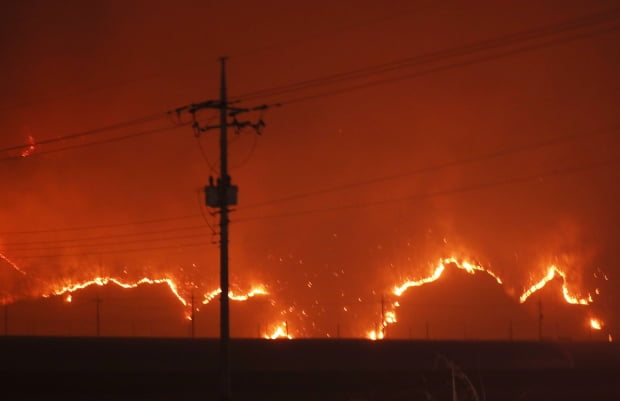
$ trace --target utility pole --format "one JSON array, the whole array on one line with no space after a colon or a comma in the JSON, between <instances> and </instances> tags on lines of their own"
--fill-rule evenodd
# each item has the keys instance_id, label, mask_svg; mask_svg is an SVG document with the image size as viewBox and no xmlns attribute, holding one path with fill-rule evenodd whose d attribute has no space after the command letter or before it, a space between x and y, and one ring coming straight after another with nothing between
<instances>
[{"instance_id":1,"label":"utility pole","mask_svg":"<svg viewBox=\"0 0 620 401\"><path fill-rule=\"evenodd\" d=\"M544 317L543 312L542 299L539 298L538 305L538 314L539 312L538 321L538 333L539 341L543 341L543 326L542 328L543 323L543 319Z\"/></svg>"},{"instance_id":2,"label":"utility pole","mask_svg":"<svg viewBox=\"0 0 620 401\"><path fill-rule=\"evenodd\" d=\"M256 111L263 111L270 107L280 106L279 104L265 105L248 108L233 107L229 103L227 93L226 70L226 57L220 59L221 64L220 85L220 100L211 100L180 107L168 113L176 114L180 120L181 113L188 113L192 116L194 132L197 137L204 132L215 129L220 130L220 176L215 184L211 176L209 180L209 185L205 187L206 203L209 207L219 209L220 221L220 292L220 366L221 374L220 393L221 399L227 401L231 399L230 384L230 355L229 282L229 207L237 204L238 187L232 184L231 178L228 173L228 127L234 127L237 133L244 128L253 128L258 135L265 125L261 118L257 123L236 120L238 114ZM219 124L210 126L200 126L195 114L201 109L214 109L219 110ZM228 122L231 116L233 121Z\"/></svg>"},{"instance_id":3,"label":"utility pole","mask_svg":"<svg viewBox=\"0 0 620 401\"><path fill-rule=\"evenodd\" d=\"M383 294L381 297L381 334L382 338L385 338L385 329L386 325L385 318L385 298Z\"/></svg>"},{"instance_id":4,"label":"utility pole","mask_svg":"<svg viewBox=\"0 0 620 401\"><path fill-rule=\"evenodd\" d=\"M102 300L98 294L96 300L95 298L96 308L96 336L99 337L100 335L100 306L102 302Z\"/></svg>"},{"instance_id":5,"label":"utility pole","mask_svg":"<svg viewBox=\"0 0 620 401\"><path fill-rule=\"evenodd\" d=\"M230 387L230 343L229 296L228 239L229 212L228 205L228 193L231 179L228 173L227 131L228 121L227 87L226 82L226 58L221 58L220 106L220 174L219 193L220 225L220 287L221 291L220 302L220 334L222 378L222 400L228 400L231 398Z\"/></svg>"},{"instance_id":6,"label":"utility pole","mask_svg":"<svg viewBox=\"0 0 620 401\"><path fill-rule=\"evenodd\" d=\"M194 293L192 290L191 299L191 337L194 338L195 338L195 304Z\"/></svg>"},{"instance_id":7,"label":"utility pole","mask_svg":"<svg viewBox=\"0 0 620 401\"><path fill-rule=\"evenodd\" d=\"M8 304L5 304L4 307L4 335L7 336L8 336Z\"/></svg>"},{"instance_id":8,"label":"utility pole","mask_svg":"<svg viewBox=\"0 0 620 401\"><path fill-rule=\"evenodd\" d=\"M221 58L220 91L220 100L208 100L203 102L180 107L170 112L176 114L180 120L181 113L188 113L192 116L194 132L197 137L204 132L215 129L220 130L220 176L215 184L210 176L209 184L205 189L207 207L219 209L220 221L220 292L220 366L221 374L220 393L221 399L227 401L231 399L230 384L230 346L229 293L229 215L230 211L229 207L237 204L238 187L231 184L231 178L228 173L228 134L227 127L234 127L237 133L244 128L253 128L258 135L265 125L261 118L257 123L236 120L238 114L256 111L263 111L270 107L279 106L279 104L267 105L261 105L249 108L232 107L228 102L226 76L226 58ZM211 126L200 126L195 114L201 109L214 109L219 110L219 124ZM231 116L233 121L228 122Z\"/></svg>"}]
</instances>

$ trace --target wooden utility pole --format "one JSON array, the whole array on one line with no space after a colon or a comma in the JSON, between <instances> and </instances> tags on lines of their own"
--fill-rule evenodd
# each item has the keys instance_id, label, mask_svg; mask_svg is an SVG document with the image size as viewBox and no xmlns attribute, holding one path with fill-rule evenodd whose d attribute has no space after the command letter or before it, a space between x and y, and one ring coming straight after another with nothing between
<instances>
[{"instance_id":1,"label":"wooden utility pole","mask_svg":"<svg viewBox=\"0 0 620 401\"><path fill-rule=\"evenodd\" d=\"M253 111L261 111L278 104L270 105L262 105L250 108L243 108L231 106L228 101L226 75L226 58L221 58L220 91L220 100L207 100L207 101L180 107L170 112L176 114L180 117L181 113L187 112L191 115L194 123L193 127L197 136L206 131L216 129L220 131L219 145L220 149L220 176L215 184L211 176L209 184L205 189L207 206L218 209L220 217L219 225L220 247L220 366L221 373L220 392L221 399L227 401L231 399L230 382L230 349L229 272L229 207L237 204L238 187L232 184L232 180L228 173L228 126L233 127L238 131L244 128L253 128L259 135L261 130L265 125L261 119L256 123L237 120L237 115ZM219 124L211 126L200 126L195 114L202 109L214 109L219 110ZM228 122L231 116L233 121Z\"/></svg>"},{"instance_id":2,"label":"wooden utility pole","mask_svg":"<svg viewBox=\"0 0 620 401\"><path fill-rule=\"evenodd\" d=\"M384 338L385 338L385 329L386 325L385 318L385 298L383 294L381 297L381 337Z\"/></svg>"},{"instance_id":3,"label":"wooden utility pole","mask_svg":"<svg viewBox=\"0 0 620 401\"><path fill-rule=\"evenodd\" d=\"M228 239L229 211L228 207L229 203L228 195L231 182L228 172L227 132L228 122L228 111L226 77L226 58L221 58L220 106L220 181L219 185L220 233L220 287L221 291L220 298L220 332L222 380L222 400L230 400L230 346L229 293Z\"/></svg>"},{"instance_id":4,"label":"wooden utility pole","mask_svg":"<svg viewBox=\"0 0 620 401\"><path fill-rule=\"evenodd\" d=\"M192 290L191 299L191 337L194 338L195 338L195 302L194 293Z\"/></svg>"},{"instance_id":5,"label":"wooden utility pole","mask_svg":"<svg viewBox=\"0 0 620 401\"><path fill-rule=\"evenodd\" d=\"M100 328L101 328L100 321L100 306L102 302L102 299L101 299L98 294L96 300L95 298L96 308L96 336L99 337L101 333Z\"/></svg>"},{"instance_id":6,"label":"wooden utility pole","mask_svg":"<svg viewBox=\"0 0 620 401\"><path fill-rule=\"evenodd\" d=\"M539 299L538 304L538 333L539 341L543 341L543 319L544 317L543 312L542 299Z\"/></svg>"}]
</instances>

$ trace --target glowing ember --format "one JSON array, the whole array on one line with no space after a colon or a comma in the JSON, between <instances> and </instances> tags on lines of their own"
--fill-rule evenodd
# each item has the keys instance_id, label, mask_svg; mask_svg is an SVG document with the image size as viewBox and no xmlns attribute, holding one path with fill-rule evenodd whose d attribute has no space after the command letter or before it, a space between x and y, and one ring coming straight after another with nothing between
<instances>
[{"instance_id":1,"label":"glowing ember","mask_svg":"<svg viewBox=\"0 0 620 401\"><path fill-rule=\"evenodd\" d=\"M590 327L595 330L601 330L602 328L602 323L599 319L595 318L591 318L590 321Z\"/></svg>"},{"instance_id":2,"label":"glowing ember","mask_svg":"<svg viewBox=\"0 0 620 401\"><path fill-rule=\"evenodd\" d=\"M529 288L520 296L519 301L523 303L533 294L544 287L547 283L555 278L557 273L563 280L562 289L563 296L566 302L570 304L589 305L593 301L591 295L585 298L580 298L570 294L566 284L566 274L553 264L548 269L547 273L541 280L534 284Z\"/></svg>"},{"instance_id":3,"label":"glowing ember","mask_svg":"<svg viewBox=\"0 0 620 401\"><path fill-rule=\"evenodd\" d=\"M66 298L65 297L65 301L68 303L71 303L72 301L72 295L70 294L68 294Z\"/></svg>"},{"instance_id":4,"label":"glowing ember","mask_svg":"<svg viewBox=\"0 0 620 401\"><path fill-rule=\"evenodd\" d=\"M23 275L26 275L26 272L21 269L17 264L12 261L7 257L4 254L0 253L0 259L4 260L6 262L14 269Z\"/></svg>"},{"instance_id":5,"label":"glowing ember","mask_svg":"<svg viewBox=\"0 0 620 401\"><path fill-rule=\"evenodd\" d=\"M294 338L288 333L288 325L286 322L282 322L273 330L271 334L267 334L263 337L266 339L272 339L270 340L279 339L290 339Z\"/></svg>"},{"instance_id":6,"label":"glowing ember","mask_svg":"<svg viewBox=\"0 0 620 401\"><path fill-rule=\"evenodd\" d=\"M23 157L27 157L32 154L32 153L35 149L36 144L34 138L30 135L28 135L28 141L29 145L26 149L21 152L20 156Z\"/></svg>"}]
</instances>

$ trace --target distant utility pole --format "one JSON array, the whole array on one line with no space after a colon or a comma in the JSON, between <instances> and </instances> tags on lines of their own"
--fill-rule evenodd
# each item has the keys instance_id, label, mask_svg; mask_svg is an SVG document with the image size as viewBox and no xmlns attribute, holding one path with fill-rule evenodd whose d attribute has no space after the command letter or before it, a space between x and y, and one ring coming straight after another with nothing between
<instances>
[{"instance_id":1,"label":"distant utility pole","mask_svg":"<svg viewBox=\"0 0 620 401\"><path fill-rule=\"evenodd\" d=\"M100 332L100 306L103 301L102 300L98 294L96 300L95 298L96 308L96 336L99 337L101 333Z\"/></svg>"},{"instance_id":2,"label":"distant utility pole","mask_svg":"<svg viewBox=\"0 0 620 401\"><path fill-rule=\"evenodd\" d=\"M231 178L228 172L228 154L227 143L228 127L234 127L238 132L243 128L253 128L258 135L265 125L262 119L255 123L237 120L237 115L253 111L261 111L276 105L262 105L250 108L232 107L228 100L226 77L226 58L221 58L220 95L220 100L211 100L178 108L172 112L179 116L187 111L192 117L195 134L198 138L203 132L215 129L220 130L220 176L215 184L211 176L209 184L205 189L207 206L219 209L220 221L220 342L221 400L231 400L230 383L230 331L229 308L229 260L228 256L229 234L229 207L237 204L238 187L231 184ZM200 126L195 114L202 109L214 109L219 110L220 121L218 125L208 126ZM228 122L231 116L233 121Z\"/></svg>"},{"instance_id":3,"label":"distant utility pole","mask_svg":"<svg viewBox=\"0 0 620 401\"><path fill-rule=\"evenodd\" d=\"M384 338L385 338L385 329L386 325L385 318L385 298L383 294L381 297L381 337Z\"/></svg>"},{"instance_id":4,"label":"distant utility pole","mask_svg":"<svg viewBox=\"0 0 620 401\"><path fill-rule=\"evenodd\" d=\"M539 299L538 304L538 314L539 312L538 321L538 333L539 341L543 341L543 317L544 319L543 310L542 301L543 300Z\"/></svg>"},{"instance_id":5,"label":"distant utility pole","mask_svg":"<svg viewBox=\"0 0 620 401\"><path fill-rule=\"evenodd\" d=\"M191 337L194 338L195 338L195 302L194 293L192 290L191 299Z\"/></svg>"}]
</instances>

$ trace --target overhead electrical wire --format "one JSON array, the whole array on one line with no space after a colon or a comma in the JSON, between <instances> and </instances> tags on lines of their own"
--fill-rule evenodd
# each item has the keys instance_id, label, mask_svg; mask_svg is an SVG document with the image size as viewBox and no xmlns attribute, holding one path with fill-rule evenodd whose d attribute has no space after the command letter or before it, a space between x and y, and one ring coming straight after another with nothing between
<instances>
[{"instance_id":1,"label":"overhead electrical wire","mask_svg":"<svg viewBox=\"0 0 620 401\"><path fill-rule=\"evenodd\" d=\"M68 249L83 248L98 247L102 248L112 246L116 246L128 244L138 244L187 239L206 238L213 233L209 232L208 234L181 235L158 238L148 238L132 239L128 240L107 242L103 241L95 243L85 244L81 244L81 243L65 245L64 247L53 246L33 247L19 247L15 248L9 247L3 250L11 253L12 257L19 257L19 255L15 255L15 252L49 250Z\"/></svg>"},{"instance_id":2,"label":"overhead electrical wire","mask_svg":"<svg viewBox=\"0 0 620 401\"><path fill-rule=\"evenodd\" d=\"M25 241L3 242L1 246L9 247L23 245L48 244L66 243L83 242L104 240L109 239L133 237L139 236L163 234L167 233L206 229L210 227L202 225L198 226L192 226L176 227L158 230L144 231L140 232L93 236L73 238L64 239L42 240Z\"/></svg>"},{"instance_id":3,"label":"overhead electrical wire","mask_svg":"<svg viewBox=\"0 0 620 401\"><path fill-rule=\"evenodd\" d=\"M166 113L157 113L139 118L124 121L98 128L73 133L46 139L38 140L35 141L35 145L43 145L70 140L86 137L103 133L109 131L116 130L165 118L169 115ZM26 143L24 144L16 145L0 148L0 152L5 152L24 149L30 147L33 143Z\"/></svg>"},{"instance_id":4,"label":"overhead electrical wire","mask_svg":"<svg viewBox=\"0 0 620 401\"><path fill-rule=\"evenodd\" d=\"M485 50L494 49L559 33L615 20L620 16L620 9L611 9L603 13L599 13L568 21L518 33L506 35L474 44L407 58L388 63L300 82L279 87L252 92L232 98L232 101L247 100L266 97L308 89L310 87L337 83L344 80L366 78L394 70L437 61L447 58L459 57ZM283 100L276 104L283 105L346 93L358 90L413 78L435 72L462 67L511 55L604 33L619 29L620 26L613 26L605 29L567 37L562 37L543 43L539 43L498 54L493 54L478 58L440 66L408 74L373 81L347 87ZM61 136L40 141L36 141L35 145L53 143L92 135L169 116L172 112L168 111L91 130ZM75 146L32 153L34 155L62 151L116 141L163 131L173 127L157 129ZM32 143L0 148L0 152L29 148ZM8 157L0 160L12 160L16 157ZM181 122L180 126L188 124Z\"/></svg>"},{"instance_id":5,"label":"overhead electrical wire","mask_svg":"<svg viewBox=\"0 0 620 401\"><path fill-rule=\"evenodd\" d=\"M610 127L598 130L553 137L536 142L523 144L518 146L508 147L477 155L465 157L440 163L420 167L391 174L330 187L314 190L249 204L238 209L239 211L249 209L295 200L331 193L364 186L375 184L420 174L432 172L444 169L451 167L455 167L498 158L515 154L539 149L564 143L569 141L598 136L610 135L620 131L620 125Z\"/></svg>"},{"instance_id":6,"label":"overhead electrical wire","mask_svg":"<svg viewBox=\"0 0 620 401\"><path fill-rule=\"evenodd\" d=\"M401 11L397 13L382 17L377 17L364 21L333 30L327 30L323 33L298 38L273 45L264 46L244 51L237 54L232 54L230 58L239 59L274 50L293 47L305 42L321 37L330 36L352 30L362 28L367 26L389 21L439 6L435 3L428 6ZM0 105L0 113L29 106L53 102L67 98L78 96L125 86L166 76L173 74L178 75L179 71L177 65L172 68L167 68L162 72L140 77L113 82L109 82L102 85L65 93L55 96L48 96L27 100L12 104L6 105Z\"/></svg>"},{"instance_id":7,"label":"overhead electrical wire","mask_svg":"<svg viewBox=\"0 0 620 401\"><path fill-rule=\"evenodd\" d=\"M172 249L194 247L205 247L211 245L206 242L197 242L199 243L194 243L170 245L154 247L133 248L118 250L109 250L94 252L61 253L51 255L31 255L19 256L19 260L32 259L39 259L43 258L47 259L52 258L77 257L90 256L95 256L111 254L120 254L153 251Z\"/></svg>"},{"instance_id":8,"label":"overhead electrical wire","mask_svg":"<svg viewBox=\"0 0 620 401\"><path fill-rule=\"evenodd\" d=\"M369 202L365 202L322 208L308 209L277 214L266 215L242 218L230 221L232 223L238 223L277 218L293 217L311 214L355 209L371 207L394 203L409 201L415 201L427 199L435 197L452 195L516 184L543 178L571 174L603 167L614 165L620 162L619 158L604 160L583 165L545 171L536 173L483 183L468 185L431 192L395 198L390 198Z\"/></svg>"},{"instance_id":9,"label":"overhead electrical wire","mask_svg":"<svg viewBox=\"0 0 620 401\"><path fill-rule=\"evenodd\" d=\"M539 179L576 173L614 165L620 162L620 158L615 158L558 169L550 169L550 170L481 183L466 185L430 192L422 193L400 197L382 199L370 202L355 203L324 208L308 209L283 213L250 217L242 218L230 221L235 224L260 220L294 217L305 215L380 206L393 203L406 202L413 202L441 196L448 196L511 185ZM155 250L184 247L205 246L205 243L194 243L190 244L176 245L142 248L133 248L121 250L103 250L96 252L67 253L48 255L27 255L14 257L20 259L28 259L95 255L140 252L140 251ZM58 250L68 248L49 248Z\"/></svg>"},{"instance_id":10,"label":"overhead electrical wire","mask_svg":"<svg viewBox=\"0 0 620 401\"><path fill-rule=\"evenodd\" d=\"M53 233L77 231L95 230L140 225L151 224L197 218L202 216L199 214L187 214L189 215L184 215L144 220L140 220L129 222L86 226L64 227L48 229L32 230L8 231L0 232L0 235L8 235L31 234Z\"/></svg>"},{"instance_id":11,"label":"overhead electrical wire","mask_svg":"<svg viewBox=\"0 0 620 401\"><path fill-rule=\"evenodd\" d=\"M474 65L483 62L495 60L517 54L539 49L566 42L583 39L605 33L609 33L620 29L620 25L608 28L586 34L576 35L570 38L564 38L561 40L556 40L545 43L528 46L498 54L489 55L475 59L471 59L456 63L431 68L413 73L378 80L334 90L327 91L309 95L279 100L275 103L279 106L283 106L295 103L338 95L378 86L415 78L429 74Z\"/></svg>"},{"instance_id":12,"label":"overhead electrical wire","mask_svg":"<svg viewBox=\"0 0 620 401\"><path fill-rule=\"evenodd\" d=\"M123 122L106 127L97 129L50 139L50 140L38 142L37 144L48 143L52 141L57 141L66 140L101 132L108 129L115 129L121 127L126 124L136 124L147 121L151 118L155 118L157 116L163 116L168 114L162 113L144 117L139 119ZM118 140L139 135L145 135L152 132L158 132L162 130L177 128L178 126L168 127L155 130L151 130L139 133L136 133L121 137L110 138L100 142L83 144L78 145L75 147L87 146L112 141ZM317 191L314 193L308 193L293 195L289 197L274 200L270 202L277 202L299 198L301 196L307 196L315 194L325 193L327 191L340 190L333 188L328 188L326 189ZM585 24L591 24L597 20L591 21L595 16L590 16L576 21L581 21L579 26L581 27ZM0 149L2 151L20 149L30 145L23 145ZM387 82L384 80L380 81L376 81L365 85L370 85L368 84L376 85ZM389 79L390 82L396 79L404 79L403 76ZM352 186L363 185L368 185L365 183L353 183ZM321 96L326 96L331 94L322 93L312 97ZM345 90L354 90L359 89L359 86L355 88L345 88ZM569 29L565 25L569 23L563 23L562 29ZM254 207L259 206L262 204L254 204L247 207ZM601 33L598 31L596 32L590 32L589 35ZM480 60L470 60L466 63L476 62ZM49 151L58 151L66 149L53 149ZM576 22L575 21L571 21L573 29ZM453 67L455 66L444 66L439 68ZM566 40L567 38L561 38L562 41ZM526 51L523 49L517 49L520 51ZM489 57L497 57L497 55L493 55ZM184 123L181 125L186 125L190 123ZM617 27L612 27L612 29L617 29ZM539 46L542 44L538 44L535 46ZM354 73L358 73L359 69ZM341 93L341 89L337 92ZM428 71L423 72L428 74ZM498 38L494 41L500 40ZM42 151L37 154L43 153ZM581 38L584 35L580 35ZM548 43L544 44L548 46ZM308 80L303 82L309 82ZM68 148L74 148L73 146ZM393 179L390 176L389 179ZM505 54L499 55L504 56ZM10 234L17 233L14 232Z\"/></svg>"},{"instance_id":13,"label":"overhead electrical wire","mask_svg":"<svg viewBox=\"0 0 620 401\"><path fill-rule=\"evenodd\" d=\"M344 81L367 78L405 68L409 68L457 57L467 56L473 54L544 38L568 31L572 31L616 20L620 17L620 9L613 9L600 13L520 32L508 34L498 37L481 41L475 43L400 59L390 62L315 78L298 82L255 91L233 96L232 99L245 101L309 89L320 86L330 85ZM565 41L576 40L582 36L574 38L561 37L545 45L547 46Z\"/></svg>"},{"instance_id":14,"label":"overhead electrical wire","mask_svg":"<svg viewBox=\"0 0 620 401\"><path fill-rule=\"evenodd\" d=\"M403 171L396 173L319 189L267 200L239 207L237 211L242 212L246 210L298 199L305 199L311 197L384 182L437 171L451 167L455 167L493 159L561 144L574 140L610 135L620 130L620 125L614 125L600 130L580 132L568 135L558 136L516 146L508 147L477 155L456 159ZM88 226L82 226L34 230L8 231L0 232L1 235L39 234L94 230L125 227L129 226L146 225L182 220L200 218L206 219L203 211L199 214L192 214L166 217L157 219L141 220L131 222ZM137 233L115 234L91 237L81 237L73 239L66 239L35 241L6 242L2 245L27 245L51 243L84 241L157 234L163 233L197 229L207 227L201 226L186 226L161 230L142 231ZM210 225L211 230L215 231L214 226Z\"/></svg>"}]
</instances>

